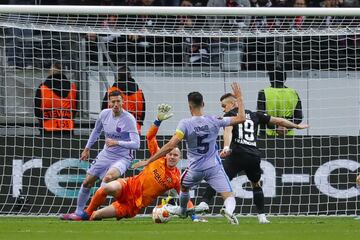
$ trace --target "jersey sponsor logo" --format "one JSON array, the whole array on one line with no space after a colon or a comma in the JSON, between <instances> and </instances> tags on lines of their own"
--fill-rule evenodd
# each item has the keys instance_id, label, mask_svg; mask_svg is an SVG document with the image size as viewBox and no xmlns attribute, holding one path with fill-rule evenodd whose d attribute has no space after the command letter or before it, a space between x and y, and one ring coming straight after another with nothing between
<instances>
[{"instance_id":1,"label":"jersey sponsor logo","mask_svg":"<svg viewBox=\"0 0 360 240\"><path fill-rule=\"evenodd\" d=\"M171 177L169 182L169 178L165 179L167 180L162 179L161 174L157 171L159 170L155 169L153 170L154 178L164 189L168 189L169 187L167 183L171 183L172 181Z\"/></svg>"},{"instance_id":2,"label":"jersey sponsor logo","mask_svg":"<svg viewBox=\"0 0 360 240\"><path fill-rule=\"evenodd\" d=\"M119 121L116 126L116 132L120 133L122 129L121 128L119 125Z\"/></svg>"},{"instance_id":3,"label":"jersey sponsor logo","mask_svg":"<svg viewBox=\"0 0 360 240\"><path fill-rule=\"evenodd\" d=\"M209 128L208 125L203 126L195 127L194 130L196 132L201 132L201 131L205 132L209 132Z\"/></svg>"},{"instance_id":4,"label":"jersey sponsor logo","mask_svg":"<svg viewBox=\"0 0 360 240\"><path fill-rule=\"evenodd\" d=\"M108 133L107 135L106 133L106 138L109 138L117 140L121 140L122 139L121 135Z\"/></svg>"}]
</instances>

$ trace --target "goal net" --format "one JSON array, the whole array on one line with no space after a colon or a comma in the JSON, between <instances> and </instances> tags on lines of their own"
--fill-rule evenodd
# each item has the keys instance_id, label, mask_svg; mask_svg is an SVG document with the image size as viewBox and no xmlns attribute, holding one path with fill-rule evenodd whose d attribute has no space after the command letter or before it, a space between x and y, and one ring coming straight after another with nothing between
<instances>
[{"instance_id":1,"label":"goal net","mask_svg":"<svg viewBox=\"0 0 360 240\"><path fill-rule=\"evenodd\" d=\"M146 105L136 104L134 109L141 127L141 148L135 153L135 162L149 156L145 135L155 118L158 104L165 103L172 105L174 116L161 124L157 138L161 147L173 134L179 120L190 116L186 96L190 91L200 91L204 96L206 114L223 115L219 99L224 94L231 91L230 83L235 81L241 84L246 108L252 110L270 111L264 97L270 86L269 73L276 71L277 83L286 79L285 86L297 92L292 94L301 100L301 107L297 99L279 104L290 113L284 117L311 125L308 130L289 132L285 137L277 135L275 130L262 126L257 143L262 155L262 182L267 213L275 215L349 215L360 214L359 193L354 182L359 171L360 90L359 77L360 26L359 9L235 8L121 7L19 6L3 5L0 9L0 194L0 214L30 214L53 215L74 211L78 192L90 164L78 160L99 113L107 104L104 98L109 89L120 76L131 72L132 80L119 79L119 83L128 96L142 90ZM243 172L231 181L238 200L235 213L244 215L257 213L253 203L251 187ZM50 103L66 98L69 103L64 111L53 107L50 114L41 100L41 84L53 89ZM190 192L195 203L200 203L206 185L203 181ZM104 143L103 136L91 149L91 159L95 160ZM211 206L211 212L217 214L223 204L218 195ZM183 159L178 165L182 170L186 168L186 146L182 145ZM67 119L47 124L44 120L50 116ZM160 197L150 206L141 211L145 214L151 213L152 207L159 203ZM139 172L129 169L125 176L131 176ZM221 135L218 146L222 147Z\"/></svg>"}]
</instances>

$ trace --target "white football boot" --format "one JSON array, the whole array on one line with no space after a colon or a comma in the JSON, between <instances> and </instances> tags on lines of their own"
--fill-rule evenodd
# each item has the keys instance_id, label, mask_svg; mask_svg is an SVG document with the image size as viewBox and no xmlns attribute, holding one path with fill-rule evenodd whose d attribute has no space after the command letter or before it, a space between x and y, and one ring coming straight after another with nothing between
<instances>
[{"instance_id":1,"label":"white football boot","mask_svg":"<svg viewBox=\"0 0 360 240\"><path fill-rule=\"evenodd\" d=\"M223 208L220 210L220 214L224 216L228 221L229 223L233 225L237 225L239 224L238 220L235 215L236 214L232 214L232 215L227 212L225 208Z\"/></svg>"},{"instance_id":2,"label":"white football boot","mask_svg":"<svg viewBox=\"0 0 360 240\"><path fill-rule=\"evenodd\" d=\"M269 219L268 221L265 214L259 214L257 215L259 223L260 224L266 224L270 223Z\"/></svg>"}]
</instances>

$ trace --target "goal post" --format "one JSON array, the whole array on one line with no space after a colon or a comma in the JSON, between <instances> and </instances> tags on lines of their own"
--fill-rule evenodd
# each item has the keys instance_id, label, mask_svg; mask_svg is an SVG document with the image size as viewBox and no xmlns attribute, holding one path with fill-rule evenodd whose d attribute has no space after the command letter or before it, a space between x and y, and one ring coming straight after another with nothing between
<instances>
[{"instance_id":1,"label":"goal post","mask_svg":"<svg viewBox=\"0 0 360 240\"><path fill-rule=\"evenodd\" d=\"M293 136L279 137L259 135L258 146L262 154L262 181L267 213L275 215L359 215L359 193L355 185L356 176L360 170L359 150L360 112L359 54L360 48L360 8L228 8L185 7L140 7L0 5L0 134L0 215L11 214L52 215L73 211L80 186L89 165L78 160L102 106L105 94L116 79L120 67L128 67L135 82L144 94L146 105L141 133L141 148L136 152L135 162L149 156L145 135L156 116L157 105L163 103L172 104L174 116L161 124L158 139L160 147L171 137L180 119L189 117L186 95L193 90L204 94L206 114L223 115L219 100L223 94L231 91L230 82L237 81L242 87L246 109L256 111L259 105L259 91L270 86L268 71L275 68L286 73L286 86L295 90L301 101L302 122L310 124L310 129L303 131L295 131ZM76 85L77 102L74 115L74 135L41 135L39 131L39 109L36 105L37 89L49 76L51 67L58 62L61 66L61 71L71 83ZM237 197L236 214L256 214L252 199L252 191L246 176L243 172L231 182ZM191 193L195 203L201 202L206 184L201 182ZM103 148L104 139L100 139L92 148L91 158L95 160L96 154ZM216 215L222 206L222 199L215 197L210 211ZM179 167L186 169L186 144L182 144L183 155ZM141 212L148 215L158 200ZM128 170L125 176L132 176L139 171ZM218 147L222 147L222 139L220 135Z\"/></svg>"}]
</instances>

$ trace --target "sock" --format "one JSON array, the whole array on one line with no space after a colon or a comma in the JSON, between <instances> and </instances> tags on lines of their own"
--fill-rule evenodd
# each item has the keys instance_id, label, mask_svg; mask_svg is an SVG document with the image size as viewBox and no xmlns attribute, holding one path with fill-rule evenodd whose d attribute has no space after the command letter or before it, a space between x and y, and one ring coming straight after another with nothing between
<instances>
[{"instance_id":1,"label":"sock","mask_svg":"<svg viewBox=\"0 0 360 240\"><path fill-rule=\"evenodd\" d=\"M83 213L85 206L90 197L90 188L86 188L82 185L80 189L77 201L77 207L75 211L75 214L80 215Z\"/></svg>"},{"instance_id":2,"label":"sock","mask_svg":"<svg viewBox=\"0 0 360 240\"><path fill-rule=\"evenodd\" d=\"M90 203L88 207L85 212L87 213L89 217L90 217L95 210L105 202L107 195L104 190L104 187L100 187L96 192L92 198Z\"/></svg>"},{"instance_id":3,"label":"sock","mask_svg":"<svg viewBox=\"0 0 360 240\"><path fill-rule=\"evenodd\" d=\"M229 197L224 201L224 205L227 212L232 215L235 209L236 203L235 197Z\"/></svg>"},{"instance_id":4,"label":"sock","mask_svg":"<svg viewBox=\"0 0 360 240\"><path fill-rule=\"evenodd\" d=\"M191 200L189 200L187 204L187 209L191 209L195 207L194 206Z\"/></svg>"},{"instance_id":5,"label":"sock","mask_svg":"<svg viewBox=\"0 0 360 240\"><path fill-rule=\"evenodd\" d=\"M180 205L182 214L186 214L185 213L187 209L187 205L190 198L190 196L189 192L180 192Z\"/></svg>"},{"instance_id":6,"label":"sock","mask_svg":"<svg viewBox=\"0 0 360 240\"><path fill-rule=\"evenodd\" d=\"M264 195L261 187L256 187L254 188L253 189L253 200L255 205L256 205L258 212L258 214L263 214L264 212Z\"/></svg>"}]
</instances>

